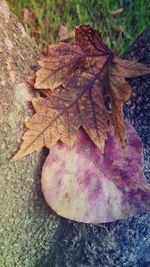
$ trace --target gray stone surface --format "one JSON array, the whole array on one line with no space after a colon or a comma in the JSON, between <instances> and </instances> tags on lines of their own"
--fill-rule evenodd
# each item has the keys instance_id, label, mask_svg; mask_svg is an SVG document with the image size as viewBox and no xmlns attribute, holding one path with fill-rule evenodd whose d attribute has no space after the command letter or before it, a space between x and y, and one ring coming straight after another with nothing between
<instances>
[{"instance_id":1,"label":"gray stone surface","mask_svg":"<svg viewBox=\"0 0 150 267\"><path fill-rule=\"evenodd\" d=\"M137 215L126 220L118 221L114 223L109 223L97 226L72 222L59 217L52 212L46 204L42 195L40 187L40 175L42 163L47 152L37 153L27 157L20 161L13 163L9 161L16 149L20 143L22 134L24 131L24 121L27 120L32 113L29 103L33 94L25 82L25 77L30 71L30 66L35 64L39 56L37 48L13 15L9 11L4 0L0 0L0 97L1 103L0 126L1 130L0 139L1 148L0 169L0 267L102 267L146 267L150 266L150 214ZM145 167L145 171L147 178L150 170L148 156L149 134L148 119L150 115L148 107L150 103L148 98L150 90L150 80L148 76L143 77L130 80L134 93L133 97L127 105L125 109L128 117L137 129L144 143ZM139 58L141 62L148 64L150 56L150 29L148 29L134 44L125 56L130 59L135 56Z\"/></svg>"}]
</instances>

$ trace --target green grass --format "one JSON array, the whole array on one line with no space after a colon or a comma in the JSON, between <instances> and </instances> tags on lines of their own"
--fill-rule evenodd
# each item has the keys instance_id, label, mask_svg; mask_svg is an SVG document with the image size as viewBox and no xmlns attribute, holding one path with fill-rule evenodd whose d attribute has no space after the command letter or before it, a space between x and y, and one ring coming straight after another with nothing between
<instances>
[{"instance_id":1,"label":"green grass","mask_svg":"<svg viewBox=\"0 0 150 267\"><path fill-rule=\"evenodd\" d=\"M49 28L49 35L50 43L58 43L58 32L60 25L66 23L71 31L75 26L81 24L85 24L87 23L100 30L102 37L106 44L119 55L123 54L130 45L134 42L138 35L144 31L144 30L149 24L150 9L149 0L87 0L44 0L7 0L11 9L19 18L24 25L27 31L32 32L33 30L33 25L28 23L24 20L22 10L24 7L28 8L31 12L35 12L38 22L39 27L40 35L38 42L39 47L41 48L45 46L47 42L48 36L46 28ZM120 8L123 8L123 12L119 14L114 18L112 18L111 11L114 11ZM120 33L116 30L119 28L120 29Z\"/></svg>"}]
</instances>

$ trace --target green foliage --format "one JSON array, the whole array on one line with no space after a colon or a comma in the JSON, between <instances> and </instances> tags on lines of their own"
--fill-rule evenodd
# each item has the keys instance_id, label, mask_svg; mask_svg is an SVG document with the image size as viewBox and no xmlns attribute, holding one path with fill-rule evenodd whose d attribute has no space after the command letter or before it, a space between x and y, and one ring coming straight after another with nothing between
<instances>
[{"instance_id":1,"label":"green foliage","mask_svg":"<svg viewBox=\"0 0 150 267\"><path fill-rule=\"evenodd\" d=\"M101 32L104 40L110 48L114 50L119 55L123 53L135 40L138 35L149 25L150 5L148 0L97 0L99 1L91 0L45 0L44 2L41 0L29 0L31 1L23 0L7 0L11 8L17 15L24 24L27 30L30 32L33 30L33 26L28 23L24 21L22 9L25 7L36 14L39 26L40 38L38 42L40 47L43 47L47 42L48 37L47 30L47 23L49 30L49 38L51 43L58 42L58 32L60 25L67 23L69 30L73 30L75 26L80 24L87 23L91 24L91 26L98 28ZM117 15L113 18L111 12L116 10L123 7L123 12Z\"/></svg>"}]
</instances>

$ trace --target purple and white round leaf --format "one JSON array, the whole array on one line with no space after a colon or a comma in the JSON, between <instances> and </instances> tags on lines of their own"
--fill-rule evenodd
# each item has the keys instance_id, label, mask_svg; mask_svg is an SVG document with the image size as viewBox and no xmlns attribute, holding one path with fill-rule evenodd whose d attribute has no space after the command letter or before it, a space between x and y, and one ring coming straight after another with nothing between
<instances>
[{"instance_id":1,"label":"purple and white round leaf","mask_svg":"<svg viewBox=\"0 0 150 267\"><path fill-rule=\"evenodd\" d=\"M97 224L98 223L111 222L120 219L126 218L135 214L150 211L150 190L143 172L143 165L142 144L140 139L132 125L128 122L126 122L126 155L124 155L118 141L114 136L113 129L109 134L105 144L104 154L93 143L83 129L79 129L77 139L73 147L71 149L62 143L58 143L50 152L44 164L42 172L42 190L47 203L56 213L66 218L80 222Z\"/></svg>"}]
</instances>

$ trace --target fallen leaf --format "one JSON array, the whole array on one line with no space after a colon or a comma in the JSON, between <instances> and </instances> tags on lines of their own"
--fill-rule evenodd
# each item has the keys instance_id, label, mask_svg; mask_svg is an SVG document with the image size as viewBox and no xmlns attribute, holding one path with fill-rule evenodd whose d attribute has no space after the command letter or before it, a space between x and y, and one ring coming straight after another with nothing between
<instances>
[{"instance_id":1,"label":"fallen leaf","mask_svg":"<svg viewBox=\"0 0 150 267\"><path fill-rule=\"evenodd\" d=\"M123 103L128 100L131 94L131 90L129 84L125 79L126 78L130 78L135 77L146 74L146 73L150 72L149 68L148 68L142 64L137 62L135 59L131 61L121 59L115 56L113 57L112 66L110 67L109 78L109 85L111 104L111 110L112 120L114 127L115 132L115 136L119 138L120 140L121 145L124 150L125 146L125 127L124 122L123 107Z\"/></svg>"},{"instance_id":2,"label":"fallen leaf","mask_svg":"<svg viewBox=\"0 0 150 267\"><path fill-rule=\"evenodd\" d=\"M26 81L33 87L34 86L36 77L35 72L31 73L33 74L27 76Z\"/></svg>"},{"instance_id":3,"label":"fallen leaf","mask_svg":"<svg viewBox=\"0 0 150 267\"><path fill-rule=\"evenodd\" d=\"M84 65L86 69L86 64L87 60L98 57L102 56L104 57L105 55L111 57L112 53L104 44L99 37L98 31L94 30L89 26L85 27L85 25L81 26L83 27L78 27L75 32L76 34L76 41L71 44L61 43L57 45L53 45L49 46L48 53L48 57L41 61L39 60L40 70L36 72L36 81L35 85L34 85L36 89L50 89L52 90L56 88L61 85L65 86L70 79L72 75L80 65ZM98 61L101 61L100 57ZM97 67L95 63L95 68Z\"/></svg>"},{"instance_id":4,"label":"fallen leaf","mask_svg":"<svg viewBox=\"0 0 150 267\"><path fill-rule=\"evenodd\" d=\"M41 183L44 196L47 203L56 213L66 218L80 222L97 224L98 223L110 222L129 217L139 213L150 212L150 190L145 177L142 172L143 166L142 143L133 126L128 122L126 122L126 133L127 141L126 146L127 154L126 158L123 154L118 141L115 137L112 128L110 130L103 154L101 152L93 143L83 129L79 129L75 143L73 147L69 149L64 143L58 143L50 152L43 166Z\"/></svg>"},{"instance_id":5,"label":"fallen leaf","mask_svg":"<svg viewBox=\"0 0 150 267\"><path fill-rule=\"evenodd\" d=\"M122 8L120 8L114 11L112 11L110 12L113 17L115 17L119 14L123 12L124 9Z\"/></svg>"},{"instance_id":6,"label":"fallen leaf","mask_svg":"<svg viewBox=\"0 0 150 267\"><path fill-rule=\"evenodd\" d=\"M142 64L137 61L137 59L129 60L121 59L115 56L114 55L111 71L111 75L114 76L122 77L126 78L130 78L144 75L150 73L150 68L149 68Z\"/></svg>"},{"instance_id":7,"label":"fallen leaf","mask_svg":"<svg viewBox=\"0 0 150 267\"><path fill-rule=\"evenodd\" d=\"M25 8L24 7L22 11L23 13L24 19L27 21L34 23L37 18L36 17L35 13L34 12L30 12L29 9Z\"/></svg>"},{"instance_id":8,"label":"fallen leaf","mask_svg":"<svg viewBox=\"0 0 150 267\"><path fill-rule=\"evenodd\" d=\"M49 47L48 57L39 62L41 68L36 73L36 81L34 87L45 94L46 98L41 98L33 99L33 103L36 113L29 121L26 125L29 130L23 137L24 141L19 151L13 159L18 159L34 151L38 150L44 146L51 148L56 145L57 141L60 140L66 144L72 146L75 142L78 129L81 125L83 127L93 142L102 150L103 150L109 127L113 124L115 132L115 136L119 138L123 149L125 146L125 131L123 113L122 107L124 102L130 98L131 90L125 78L133 77L149 73L150 69L139 63L135 60L131 61L117 58L112 52L102 41L97 30L92 29L89 25L81 25L75 29L76 41L71 44L67 44L63 43Z\"/></svg>"},{"instance_id":9,"label":"fallen leaf","mask_svg":"<svg viewBox=\"0 0 150 267\"><path fill-rule=\"evenodd\" d=\"M117 137L120 141L121 146L124 150L125 148L125 128L124 121L123 106L123 102L119 101L116 99L112 97L111 102L112 100L111 105L111 112L114 129L115 135L115 137Z\"/></svg>"},{"instance_id":10,"label":"fallen leaf","mask_svg":"<svg viewBox=\"0 0 150 267\"><path fill-rule=\"evenodd\" d=\"M50 92L50 96L46 98L34 98L32 102L35 109L36 113L25 126L31 130L26 132L23 138L24 141L18 153L15 155L14 160L18 159L28 154L38 150L44 146L48 147L49 149L56 145L57 141L60 140L71 146L74 144L76 137L78 128L82 125L89 135L92 140L97 144L101 150L104 146L104 142L106 138L106 134L109 128L110 115L105 106L101 89L101 83L96 75L89 75L84 72L83 77L81 73L80 77L74 75L65 89L62 87L56 89Z\"/></svg>"},{"instance_id":11,"label":"fallen leaf","mask_svg":"<svg viewBox=\"0 0 150 267\"><path fill-rule=\"evenodd\" d=\"M75 36L75 35L74 31L69 31L68 28L67 24L63 25L61 25L59 29L58 35L59 39L60 42L64 41L68 41L66 40L70 39Z\"/></svg>"}]
</instances>

